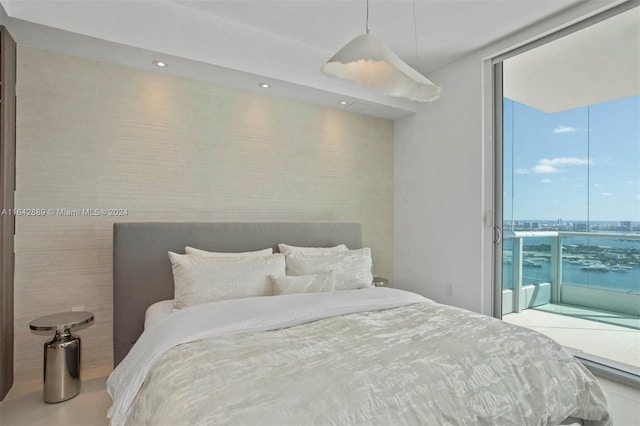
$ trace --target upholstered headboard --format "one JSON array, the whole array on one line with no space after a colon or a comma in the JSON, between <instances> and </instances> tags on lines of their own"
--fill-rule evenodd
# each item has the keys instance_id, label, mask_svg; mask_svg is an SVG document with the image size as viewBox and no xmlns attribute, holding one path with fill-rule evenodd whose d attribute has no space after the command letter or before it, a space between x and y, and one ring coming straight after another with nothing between
<instances>
[{"instance_id":1,"label":"upholstered headboard","mask_svg":"<svg viewBox=\"0 0 640 426\"><path fill-rule=\"evenodd\" d=\"M145 311L149 305L161 300L172 299L174 290L172 270L167 251L183 253L186 245L210 251L229 252L251 251L272 247L277 251L277 243L285 243L289 245L327 247L344 243L351 249L362 248L361 225L356 223L328 222L223 222L204 223L183 222L148 222L144 223L114 223L113 260L114 308L113 315L114 367L124 358L143 331Z\"/></svg>"}]
</instances>

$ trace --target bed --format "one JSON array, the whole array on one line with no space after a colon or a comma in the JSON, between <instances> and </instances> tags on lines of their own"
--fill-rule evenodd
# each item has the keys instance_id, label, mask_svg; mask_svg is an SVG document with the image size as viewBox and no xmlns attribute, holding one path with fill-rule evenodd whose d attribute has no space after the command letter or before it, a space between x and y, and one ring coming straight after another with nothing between
<instances>
[{"instance_id":1,"label":"bed","mask_svg":"<svg viewBox=\"0 0 640 426\"><path fill-rule=\"evenodd\" d=\"M348 261L358 265L367 249L362 247L361 225L354 223L322 222L268 222L260 223L120 223L114 225L114 363L116 367L107 384L113 403L109 413L112 425L240 424L245 425L417 425L536 425L559 424L610 425L606 399L596 379L555 342L538 333L485 316L435 302L413 293L361 284L364 278L351 271ZM276 292L283 281L282 294L234 297L211 301L184 293L180 275L173 275L187 259L199 268L205 264L245 266L256 274L264 274L262 268L281 268L284 261L288 278L271 277ZM349 251L304 254L270 255L250 260L202 260L184 252L187 246L213 252L235 253L274 248L277 253L279 242L298 247L334 247L344 244ZM293 269L301 258L303 264L336 259L337 268L307 275ZM317 290L330 280L336 291ZM188 305L175 310L179 300L192 300Z\"/></svg>"}]
</instances>

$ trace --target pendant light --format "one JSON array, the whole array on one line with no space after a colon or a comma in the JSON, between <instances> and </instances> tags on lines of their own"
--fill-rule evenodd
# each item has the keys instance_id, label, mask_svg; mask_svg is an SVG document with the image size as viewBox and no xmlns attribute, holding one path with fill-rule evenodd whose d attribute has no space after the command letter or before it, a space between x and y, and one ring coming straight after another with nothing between
<instances>
[{"instance_id":1,"label":"pendant light","mask_svg":"<svg viewBox=\"0 0 640 426\"><path fill-rule=\"evenodd\" d=\"M366 33L358 36L348 43L323 65L322 71L329 76L350 80L360 85L371 88L390 96L404 98L420 102L432 101L438 98L442 89L407 64L382 42L369 34L368 20L369 10L369 5L367 0L367 12ZM415 3L414 6L414 32L415 30ZM416 36L416 51L417 49L417 34Z\"/></svg>"}]
</instances>

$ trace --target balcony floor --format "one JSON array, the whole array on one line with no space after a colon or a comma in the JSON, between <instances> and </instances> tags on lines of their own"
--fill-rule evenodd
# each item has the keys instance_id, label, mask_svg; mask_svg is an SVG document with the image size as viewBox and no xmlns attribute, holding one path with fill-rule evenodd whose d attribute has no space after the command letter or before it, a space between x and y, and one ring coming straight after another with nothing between
<instances>
[{"instance_id":1,"label":"balcony floor","mask_svg":"<svg viewBox=\"0 0 640 426\"><path fill-rule=\"evenodd\" d=\"M614 361L611 366L616 366L636 374L640 374L640 318L631 316L565 305L546 304L538 307L524 310L519 313L511 313L503 316L504 321L526 327L535 330L552 338L564 346L571 348L574 353L596 361L602 358Z\"/></svg>"}]
</instances>

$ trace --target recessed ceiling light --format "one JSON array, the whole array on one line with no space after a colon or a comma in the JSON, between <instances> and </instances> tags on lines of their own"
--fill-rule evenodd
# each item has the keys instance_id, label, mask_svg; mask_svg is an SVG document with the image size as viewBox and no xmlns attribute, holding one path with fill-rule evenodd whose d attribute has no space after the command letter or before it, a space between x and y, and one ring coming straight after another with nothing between
<instances>
[{"instance_id":1,"label":"recessed ceiling light","mask_svg":"<svg viewBox=\"0 0 640 426\"><path fill-rule=\"evenodd\" d=\"M169 66L165 62L157 60L155 60L152 62L154 66L161 67L165 67Z\"/></svg>"},{"instance_id":2,"label":"recessed ceiling light","mask_svg":"<svg viewBox=\"0 0 640 426\"><path fill-rule=\"evenodd\" d=\"M264 83L260 83L259 86L263 88L270 88L271 86L270 84Z\"/></svg>"},{"instance_id":3,"label":"recessed ceiling light","mask_svg":"<svg viewBox=\"0 0 640 426\"><path fill-rule=\"evenodd\" d=\"M338 102L340 103L338 104L343 105L348 105L349 103L348 101L344 100Z\"/></svg>"}]
</instances>

